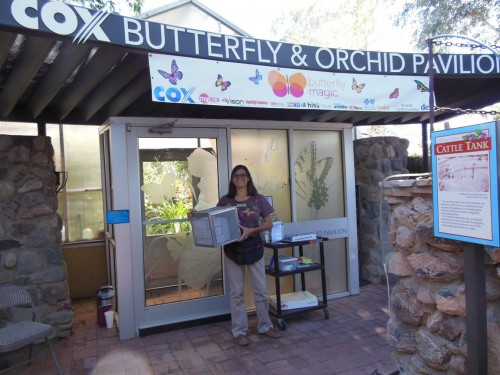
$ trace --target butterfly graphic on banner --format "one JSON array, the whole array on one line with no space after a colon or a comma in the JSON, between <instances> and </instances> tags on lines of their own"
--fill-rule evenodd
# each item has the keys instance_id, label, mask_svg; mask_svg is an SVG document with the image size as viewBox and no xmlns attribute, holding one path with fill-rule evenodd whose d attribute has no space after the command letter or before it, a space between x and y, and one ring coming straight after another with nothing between
<instances>
[{"instance_id":1,"label":"butterfly graphic on banner","mask_svg":"<svg viewBox=\"0 0 500 375\"><path fill-rule=\"evenodd\" d=\"M284 97L289 94L297 98L302 97L304 93L304 89L307 84L307 79L303 74L299 72L294 74L289 77L273 69L268 76L268 81L275 95L279 97Z\"/></svg>"},{"instance_id":2,"label":"butterfly graphic on banner","mask_svg":"<svg viewBox=\"0 0 500 375\"><path fill-rule=\"evenodd\" d=\"M418 80L414 80L417 86L417 90L421 92L429 92L429 89L425 84Z\"/></svg>"},{"instance_id":3,"label":"butterfly graphic on banner","mask_svg":"<svg viewBox=\"0 0 500 375\"><path fill-rule=\"evenodd\" d=\"M255 71L255 76L251 77L249 77L249 80L255 84L255 85L259 85L260 81L262 80L262 76L257 68Z\"/></svg>"},{"instance_id":4,"label":"butterfly graphic on banner","mask_svg":"<svg viewBox=\"0 0 500 375\"><path fill-rule=\"evenodd\" d=\"M225 91L231 86L231 82L229 81L224 81L224 80L221 74L218 74L217 79L214 86L222 88L221 89L221 91Z\"/></svg>"},{"instance_id":5,"label":"butterfly graphic on banner","mask_svg":"<svg viewBox=\"0 0 500 375\"><path fill-rule=\"evenodd\" d=\"M296 194L300 197L307 200L308 207L313 207L318 210L328 202L328 189L325 182L333 163L333 157L325 157L317 162L317 147L315 141L311 141L305 146L296 159L294 167L295 172Z\"/></svg>"},{"instance_id":6,"label":"butterfly graphic on banner","mask_svg":"<svg viewBox=\"0 0 500 375\"><path fill-rule=\"evenodd\" d=\"M171 65L171 72L169 73L165 71L161 70L158 70L159 73L173 85L177 85L177 81L182 79L183 78L183 74L179 69L176 63L175 59L173 59Z\"/></svg>"},{"instance_id":7,"label":"butterfly graphic on banner","mask_svg":"<svg viewBox=\"0 0 500 375\"><path fill-rule=\"evenodd\" d=\"M352 89L353 90L357 92L357 93L361 93L366 84L365 83L359 84L357 82L355 78L353 78Z\"/></svg>"},{"instance_id":8,"label":"butterfly graphic on banner","mask_svg":"<svg viewBox=\"0 0 500 375\"><path fill-rule=\"evenodd\" d=\"M390 99L395 99L399 97L399 88L395 88L394 90L389 96Z\"/></svg>"}]
</instances>

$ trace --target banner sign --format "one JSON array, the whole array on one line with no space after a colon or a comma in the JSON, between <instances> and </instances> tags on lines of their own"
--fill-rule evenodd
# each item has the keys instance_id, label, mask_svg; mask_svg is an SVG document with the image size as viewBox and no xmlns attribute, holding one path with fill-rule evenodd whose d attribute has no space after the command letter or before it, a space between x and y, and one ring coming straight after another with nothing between
<instances>
[{"instance_id":1,"label":"banner sign","mask_svg":"<svg viewBox=\"0 0 500 375\"><path fill-rule=\"evenodd\" d=\"M149 52L240 63L306 70L360 74L427 75L429 63L427 54L420 54L366 51L310 46L221 34L169 25L84 8L67 4L60 1L38 0L0 0L0 28L19 33L36 31L47 36L68 39L74 43L83 44L88 42L109 44L129 49L137 49ZM496 75L500 73L500 57L489 54L435 54L433 64L437 75Z\"/></svg>"},{"instance_id":2,"label":"banner sign","mask_svg":"<svg viewBox=\"0 0 500 375\"><path fill-rule=\"evenodd\" d=\"M499 241L498 160L498 123L492 122L431 133L432 151L433 195L434 211L434 236L499 247Z\"/></svg>"},{"instance_id":3,"label":"banner sign","mask_svg":"<svg viewBox=\"0 0 500 375\"><path fill-rule=\"evenodd\" d=\"M391 76L343 73L331 73L292 69L282 69L256 65L242 64L164 55L150 54L149 61L153 101L175 103L267 108L283 108L354 111L403 112L429 111L428 76Z\"/></svg>"}]
</instances>

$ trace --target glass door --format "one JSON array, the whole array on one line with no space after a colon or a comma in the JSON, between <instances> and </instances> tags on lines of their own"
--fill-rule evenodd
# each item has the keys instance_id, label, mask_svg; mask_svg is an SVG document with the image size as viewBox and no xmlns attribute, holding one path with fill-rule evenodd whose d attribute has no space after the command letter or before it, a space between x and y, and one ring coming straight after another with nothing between
<instances>
[{"instance_id":1,"label":"glass door","mask_svg":"<svg viewBox=\"0 0 500 375\"><path fill-rule=\"evenodd\" d=\"M212 248L195 246L191 225L187 218L190 209L200 210L216 206L220 196L227 190L227 146L225 130L213 129L172 129L168 134L156 134L148 129L139 128L134 132L136 137L138 170L142 242L141 277L143 295L144 321L139 325L148 326L153 322L176 323L228 313L229 309L228 296L225 295L222 251L220 247Z\"/></svg>"}]
</instances>

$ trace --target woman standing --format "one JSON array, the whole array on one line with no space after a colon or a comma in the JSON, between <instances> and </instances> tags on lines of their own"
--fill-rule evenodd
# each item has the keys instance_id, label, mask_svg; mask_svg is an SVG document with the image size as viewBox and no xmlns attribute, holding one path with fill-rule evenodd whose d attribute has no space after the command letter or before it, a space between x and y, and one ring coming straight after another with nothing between
<instances>
[{"instance_id":1,"label":"woman standing","mask_svg":"<svg viewBox=\"0 0 500 375\"><path fill-rule=\"evenodd\" d=\"M230 289L230 302L233 338L236 345L247 346L250 342L247 336L248 330L248 319L244 295L244 284L245 268L247 269L255 302L257 317L257 333L276 338L281 337L281 332L274 328L269 316L269 305L265 274L263 242L260 233L272 229L272 214L274 210L265 197L258 193L253 183L251 175L247 167L243 165L237 165L232 170L228 193L220 199L217 206L236 206L242 232L240 239L236 242L231 243L224 246L226 273Z\"/></svg>"}]
</instances>

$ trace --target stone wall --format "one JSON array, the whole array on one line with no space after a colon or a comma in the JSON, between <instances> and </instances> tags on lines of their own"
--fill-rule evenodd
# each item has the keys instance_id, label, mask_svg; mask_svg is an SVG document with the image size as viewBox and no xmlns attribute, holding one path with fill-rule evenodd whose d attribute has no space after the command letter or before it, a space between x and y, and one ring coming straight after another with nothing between
<instances>
[{"instance_id":1,"label":"stone wall","mask_svg":"<svg viewBox=\"0 0 500 375\"><path fill-rule=\"evenodd\" d=\"M379 183L389 176L408 173L406 166L408 153L407 151L409 143L407 139L403 139L396 137L373 137L359 139L354 141L355 180L358 187L361 198L358 205L359 242L360 279L376 283L386 283L383 267L384 259L383 249L390 249L391 245L387 241L388 207L385 201L380 208L381 198ZM382 237L380 233L380 227L382 231Z\"/></svg>"},{"instance_id":2,"label":"stone wall","mask_svg":"<svg viewBox=\"0 0 500 375\"><path fill-rule=\"evenodd\" d=\"M62 257L61 236L62 221L56 211L57 203L53 157L54 153L49 137L35 136L12 136L0 134L0 286L13 284L22 286L29 290L34 300L38 314L43 322L52 324L55 328L55 337L66 337L70 335L74 317L70 301L66 267ZM14 317L0 310L0 325L17 318L19 310Z\"/></svg>"},{"instance_id":3,"label":"stone wall","mask_svg":"<svg viewBox=\"0 0 500 375\"><path fill-rule=\"evenodd\" d=\"M402 375L427 374L465 374L467 351L463 247L463 243L433 236L433 223L432 178L418 180L388 181L383 184L384 198L390 208L389 241L393 248L388 266L389 274L397 276L398 280L392 289L388 327L388 340L393 349L393 357ZM488 375L500 375L500 248L484 247L485 256L488 346Z\"/></svg>"}]
</instances>

